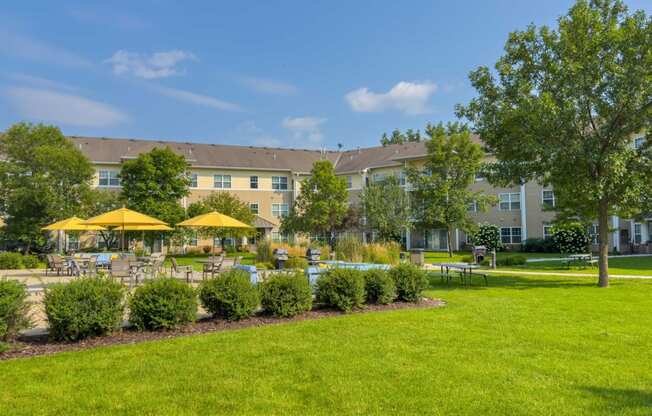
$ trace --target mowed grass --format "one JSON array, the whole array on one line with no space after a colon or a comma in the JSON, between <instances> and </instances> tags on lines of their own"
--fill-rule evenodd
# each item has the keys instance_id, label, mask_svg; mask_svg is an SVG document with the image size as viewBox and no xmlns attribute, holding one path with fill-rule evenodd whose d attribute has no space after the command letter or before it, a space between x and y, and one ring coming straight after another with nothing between
<instances>
[{"instance_id":1,"label":"mowed grass","mask_svg":"<svg viewBox=\"0 0 652 416\"><path fill-rule=\"evenodd\" d=\"M646 415L652 413L652 280L615 280L609 289L598 289L592 279L492 277L489 288L434 287L428 294L448 301L445 308L361 314L123 346L118 346L41 357L0 362L0 415L176 414L367 414L564 415L593 414Z\"/></svg>"},{"instance_id":2,"label":"mowed grass","mask_svg":"<svg viewBox=\"0 0 652 416\"><path fill-rule=\"evenodd\" d=\"M187 255L183 256L168 256L165 261L164 266L167 271L172 266L170 257L175 257L178 265L181 266L191 265L195 271L201 271L203 267L203 261L207 261L210 257L207 255ZM255 253L245 252L241 252L237 253L231 253L227 255L227 258L233 258L237 256L242 257L241 264L251 265L255 265Z\"/></svg>"},{"instance_id":3,"label":"mowed grass","mask_svg":"<svg viewBox=\"0 0 652 416\"><path fill-rule=\"evenodd\" d=\"M609 258L609 270L611 274L622 275L637 275L652 276L652 256L620 257L615 256ZM521 266L510 266L509 269L514 270L541 271L545 272L566 273L585 273L597 275L598 271L597 265L594 267L580 267L574 266L570 267L560 261L547 261L543 262L531 262Z\"/></svg>"}]
</instances>

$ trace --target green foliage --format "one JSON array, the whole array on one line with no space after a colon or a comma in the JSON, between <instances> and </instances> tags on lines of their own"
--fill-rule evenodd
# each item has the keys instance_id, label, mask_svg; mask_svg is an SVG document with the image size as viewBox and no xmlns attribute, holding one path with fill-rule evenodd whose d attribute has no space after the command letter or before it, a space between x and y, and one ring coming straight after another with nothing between
<instances>
[{"instance_id":1,"label":"green foliage","mask_svg":"<svg viewBox=\"0 0 652 416\"><path fill-rule=\"evenodd\" d=\"M362 261L367 263L390 264L394 265L399 263L400 259L401 247L399 243L395 242L386 242L384 243L378 243L364 244L362 247Z\"/></svg>"},{"instance_id":2,"label":"green foliage","mask_svg":"<svg viewBox=\"0 0 652 416\"><path fill-rule=\"evenodd\" d=\"M119 328L123 318L124 308L124 289L120 284L104 276L84 277L66 283L57 283L46 288L43 302L49 326L51 338L58 341L75 341L89 337L105 335Z\"/></svg>"},{"instance_id":3,"label":"green foliage","mask_svg":"<svg viewBox=\"0 0 652 416\"><path fill-rule=\"evenodd\" d=\"M408 263L403 263L393 268L389 271L389 275L393 280L396 286L397 297L401 300L409 302L420 302L422 291L426 289L428 285L428 281L426 272L415 265Z\"/></svg>"},{"instance_id":4,"label":"green foliage","mask_svg":"<svg viewBox=\"0 0 652 416\"><path fill-rule=\"evenodd\" d=\"M149 281L137 288L129 301L129 307L130 311L129 320L138 330L150 330L171 329L192 322L196 319L198 304L195 290L185 282L172 278L158 278Z\"/></svg>"},{"instance_id":5,"label":"green foliage","mask_svg":"<svg viewBox=\"0 0 652 416\"><path fill-rule=\"evenodd\" d=\"M227 215L240 221L246 224L252 224L255 218L247 202L242 201L238 196L229 192L218 192L210 192L210 194L202 199L189 205L188 210L188 217L192 217L214 211ZM207 237L219 238L224 239L228 237L233 237L237 238L251 235L255 231L251 229L225 228L208 228L200 230L200 234Z\"/></svg>"},{"instance_id":6,"label":"green foliage","mask_svg":"<svg viewBox=\"0 0 652 416\"><path fill-rule=\"evenodd\" d=\"M4 218L5 226L3 230L5 238L23 243L29 252L33 246L43 246L46 242L41 226L78 214L91 191L91 183L94 172L90 162L73 143L66 139L58 128L39 124L17 123L0 135L0 184L0 217Z\"/></svg>"},{"instance_id":7,"label":"green foliage","mask_svg":"<svg viewBox=\"0 0 652 416\"><path fill-rule=\"evenodd\" d=\"M383 146L387 146L393 144L402 144L410 142L420 142L422 139L421 132L418 130L407 129L404 134L399 129L394 129L389 137L384 132L380 141Z\"/></svg>"},{"instance_id":8,"label":"green foliage","mask_svg":"<svg viewBox=\"0 0 652 416\"><path fill-rule=\"evenodd\" d=\"M5 270L20 269L24 268L23 257L20 253L14 252L2 252L0 255L0 270Z\"/></svg>"},{"instance_id":9,"label":"green foliage","mask_svg":"<svg viewBox=\"0 0 652 416\"><path fill-rule=\"evenodd\" d=\"M291 317L311 309L312 305L312 290L306 276L300 272L290 274L278 274L271 277L266 281L260 284L261 300L262 307L266 312L279 317Z\"/></svg>"},{"instance_id":10,"label":"green foliage","mask_svg":"<svg viewBox=\"0 0 652 416\"><path fill-rule=\"evenodd\" d=\"M149 152L140 154L136 159L124 161L122 165L120 176L122 188L122 197L128 202L126 206L174 225L184 219L185 213L179 202L184 197L188 195L190 182L187 176L188 163L183 155L178 155L168 147L163 148L154 148Z\"/></svg>"},{"instance_id":11,"label":"green foliage","mask_svg":"<svg viewBox=\"0 0 652 416\"><path fill-rule=\"evenodd\" d=\"M39 265L39 260L37 256L33 255L23 255L22 259L23 267L27 269L34 269L38 267Z\"/></svg>"},{"instance_id":12,"label":"green foliage","mask_svg":"<svg viewBox=\"0 0 652 416\"><path fill-rule=\"evenodd\" d=\"M242 270L235 269L222 274L215 278L204 281L199 287L200 299L203 307L212 314L230 320L239 320L251 316L259 305L259 294L257 290L250 281L249 274Z\"/></svg>"},{"instance_id":13,"label":"green foliage","mask_svg":"<svg viewBox=\"0 0 652 416\"><path fill-rule=\"evenodd\" d=\"M413 188L410 194L414 218L421 227L429 229L443 227L447 228L449 243L452 239L452 232L456 228L469 232L475 228L468 206L476 202L478 209L483 210L490 204L494 202L494 198L485 195L480 191L473 191L469 188L475 181L476 175L480 170L484 156L482 148L471 140L471 132L465 125L449 124L445 127L441 122L438 126L427 125L426 132L429 138L426 143L428 155L423 168L411 166L406 170L409 182ZM450 257L452 255L452 244L448 244Z\"/></svg>"},{"instance_id":14,"label":"green foliage","mask_svg":"<svg viewBox=\"0 0 652 416\"><path fill-rule=\"evenodd\" d=\"M527 260L526 256L520 255L512 255L514 256L509 256L501 257L496 260L496 264L498 267L507 266L511 266L522 265L526 264Z\"/></svg>"},{"instance_id":15,"label":"green foliage","mask_svg":"<svg viewBox=\"0 0 652 416\"><path fill-rule=\"evenodd\" d=\"M400 241L403 232L412 226L409 197L406 191L400 185L399 179L395 176L390 176L379 182L375 182L364 188L361 197L361 204L364 210L368 227L377 232L378 238L382 241Z\"/></svg>"},{"instance_id":16,"label":"green foliage","mask_svg":"<svg viewBox=\"0 0 652 416\"><path fill-rule=\"evenodd\" d=\"M371 269L364 272L366 299L367 303L386 304L393 302L396 297L396 286L394 280L392 279L387 271L378 269Z\"/></svg>"},{"instance_id":17,"label":"green foliage","mask_svg":"<svg viewBox=\"0 0 652 416\"><path fill-rule=\"evenodd\" d=\"M257 262L255 265L255 267L259 270L272 270L275 268L273 263L269 262Z\"/></svg>"},{"instance_id":18,"label":"green foliage","mask_svg":"<svg viewBox=\"0 0 652 416\"><path fill-rule=\"evenodd\" d=\"M552 187L555 193L556 207L560 219L578 218L584 222L598 218L600 254L600 286L608 285L607 261L609 216L616 215L627 218L642 212L652 212L652 198L649 191L652 180L652 84L649 77L652 64L652 19L642 11L629 13L621 0L576 1L565 16L559 17L557 28L528 26L525 30L512 32L506 42L504 55L494 64L495 72L484 66L470 73L470 81L479 94L466 107L458 107L458 115L468 118L496 160L488 170L492 182L505 185L534 179ZM635 149L632 142L634 137L646 137L643 147Z\"/></svg>"},{"instance_id":19,"label":"green foliage","mask_svg":"<svg viewBox=\"0 0 652 416\"><path fill-rule=\"evenodd\" d=\"M284 268L289 269L299 269L303 270L307 268L309 265L307 259L300 257L289 257L287 261L285 263Z\"/></svg>"},{"instance_id":20,"label":"green foliage","mask_svg":"<svg viewBox=\"0 0 652 416\"><path fill-rule=\"evenodd\" d=\"M348 209L348 192L344 178L336 176L333 164L328 160L315 161L311 171L310 177L304 180L301 185L301 191L289 216L283 219L280 232L289 234L300 233L315 235L331 234L340 227L344 220Z\"/></svg>"},{"instance_id":21,"label":"green foliage","mask_svg":"<svg viewBox=\"0 0 652 416\"><path fill-rule=\"evenodd\" d=\"M477 231L471 235L471 239L474 245L479 246L486 246L487 252L491 252L493 250L501 250L504 246L502 242L500 232L500 228L496 225L485 223L483 223L478 225Z\"/></svg>"},{"instance_id":22,"label":"green foliage","mask_svg":"<svg viewBox=\"0 0 652 416\"><path fill-rule=\"evenodd\" d=\"M586 226L579 223L565 223L563 224L558 224L553 227L553 236L552 238L559 252L566 254L570 254L585 253L589 251L589 247L590 239L587 232Z\"/></svg>"},{"instance_id":23,"label":"green foliage","mask_svg":"<svg viewBox=\"0 0 652 416\"><path fill-rule=\"evenodd\" d=\"M360 307L364 304L365 298L365 281L361 271L349 269L336 268L328 271L319 276L316 283L316 295L317 301L327 306L336 308L348 313L354 308Z\"/></svg>"},{"instance_id":24,"label":"green foliage","mask_svg":"<svg viewBox=\"0 0 652 416\"><path fill-rule=\"evenodd\" d=\"M559 251L555 243L553 238L538 239L536 238L532 238L524 240L521 246L521 251L526 252L552 253Z\"/></svg>"},{"instance_id":25,"label":"green foliage","mask_svg":"<svg viewBox=\"0 0 652 416\"><path fill-rule=\"evenodd\" d=\"M336 260L354 262L361 262L363 259L363 244L359 237L352 234L345 234L338 237L335 247Z\"/></svg>"},{"instance_id":26,"label":"green foliage","mask_svg":"<svg viewBox=\"0 0 652 416\"><path fill-rule=\"evenodd\" d=\"M28 298L27 288L25 284L12 280L0 279L0 341L4 341L12 339L17 335L19 331L31 327L32 323L31 319L29 315L30 305Z\"/></svg>"}]
</instances>

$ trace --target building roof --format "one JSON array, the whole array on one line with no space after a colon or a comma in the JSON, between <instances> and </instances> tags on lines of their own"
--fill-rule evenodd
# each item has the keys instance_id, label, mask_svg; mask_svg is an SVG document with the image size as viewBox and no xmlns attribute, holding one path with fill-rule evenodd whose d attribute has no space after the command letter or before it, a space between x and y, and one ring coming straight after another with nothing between
<instances>
[{"instance_id":1,"label":"building roof","mask_svg":"<svg viewBox=\"0 0 652 416\"><path fill-rule=\"evenodd\" d=\"M170 141L70 136L70 140L94 163L118 164L125 160L134 159L141 153L147 152L155 148L169 147L178 154L182 154L193 167L289 171L297 173L309 173L315 161L326 159L335 164L336 172L340 174L358 172L364 169L394 166L399 166L407 159L418 159L426 156L427 150L424 142L399 144L356 149L343 152L301 149L273 148L263 147L197 143ZM480 144L479 137L474 135L472 139Z\"/></svg>"}]
</instances>

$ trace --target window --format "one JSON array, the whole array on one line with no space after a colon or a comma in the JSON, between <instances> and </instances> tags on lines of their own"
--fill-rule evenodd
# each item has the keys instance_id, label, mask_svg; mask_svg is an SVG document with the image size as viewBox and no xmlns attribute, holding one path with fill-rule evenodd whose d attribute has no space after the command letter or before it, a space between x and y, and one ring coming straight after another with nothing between
<instances>
[{"instance_id":1,"label":"window","mask_svg":"<svg viewBox=\"0 0 652 416\"><path fill-rule=\"evenodd\" d=\"M477 212L478 210L478 205L476 200L473 200L468 206L468 211L473 212Z\"/></svg>"},{"instance_id":2,"label":"window","mask_svg":"<svg viewBox=\"0 0 652 416\"><path fill-rule=\"evenodd\" d=\"M79 238L77 235L71 234L66 234L67 236L68 241L67 242L67 246L68 250L77 251L79 250L80 246Z\"/></svg>"},{"instance_id":3,"label":"window","mask_svg":"<svg viewBox=\"0 0 652 416\"><path fill-rule=\"evenodd\" d=\"M598 239L599 229L598 225L594 224L592 224L589 228L588 232L591 243L592 244L598 244Z\"/></svg>"},{"instance_id":4,"label":"window","mask_svg":"<svg viewBox=\"0 0 652 416\"><path fill-rule=\"evenodd\" d=\"M352 176L347 176L347 189L352 189L353 187L352 180Z\"/></svg>"},{"instance_id":5,"label":"window","mask_svg":"<svg viewBox=\"0 0 652 416\"><path fill-rule=\"evenodd\" d=\"M501 241L505 244L517 244L521 242L521 227L502 227L501 230Z\"/></svg>"},{"instance_id":6,"label":"window","mask_svg":"<svg viewBox=\"0 0 652 416\"><path fill-rule=\"evenodd\" d=\"M271 236L272 242L277 243L287 243L289 240L287 234L283 234L277 231L272 231Z\"/></svg>"},{"instance_id":7,"label":"window","mask_svg":"<svg viewBox=\"0 0 652 416\"><path fill-rule=\"evenodd\" d=\"M385 178L385 174L375 173L372 175L373 181L374 183L378 183L383 181Z\"/></svg>"},{"instance_id":8,"label":"window","mask_svg":"<svg viewBox=\"0 0 652 416\"><path fill-rule=\"evenodd\" d=\"M288 204L284 203L280 203L282 204L272 204L272 216L279 218L283 217L287 217L289 214L289 208Z\"/></svg>"},{"instance_id":9,"label":"window","mask_svg":"<svg viewBox=\"0 0 652 416\"><path fill-rule=\"evenodd\" d=\"M275 190L287 190L288 188L288 178L283 176L273 176L272 179L272 189Z\"/></svg>"},{"instance_id":10,"label":"window","mask_svg":"<svg viewBox=\"0 0 652 416\"><path fill-rule=\"evenodd\" d=\"M502 210L516 210L520 209L520 193L503 193L499 195L499 202L500 200L499 209Z\"/></svg>"},{"instance_id":11,"label":"window","mask_svg":"<svg viewBox=\"0 0 652 416\"><path fill-rule=\"evenodd\" d=\"M637 244L642 244L642 224L640 223L635 223L634 226L634 243Z\"/></svg>"},{"instance_id":12,"label":"window","mask_svg":"<svg viewBox=\"0 0 652 416\"><path fill-rule=\"evenodd\" d=\"M195 236L190 237L188 241L188 245L196 247L198 244L197 235L193 235Z\"/></svg>"},{"instance_id":13,"label":"window","mask_svg":"<svg viewBox=\"0 0 652 416\"><path fill-rule=\"evenodd\" d=\"M638 149L642 147L645 141L645 139L644 137L640 137L635 139L634 144L635 149Z\"/></svg>"},{"instance_id":14,"label":"window","mask_svg":"<svg viewBox=\"0 0 652 416\"><path fill-rule=\"evenodd\" d=\"M404 172L399 172L398 177L399 185L404 187L405 185L406 187L406 176Z\"/></svg>"},{"instance_id":15,"label":"window","mask_svg":"<svg viewBox=\"0 0 652 416\"><path fill-rule=\"evenodd\" d=\"M108 187L115 187L120 186L119 172L115 171L99 170L99 186Z\"/></svg>"},{"instance_id":16,"label":"window","mask_svg":"<svg viewBox=\"0 0 652 416\"><path fill-rule=\"evenodd\" d=\"M249 205L250 209L253 214L258 214L259 212L259 204L257 203L250 203Z\"/></svg>"},{"instance_id":17,"label":"window","mask_svg":"<svg viewBox=\"0 0 652 416\"><path fill-rule=\"evenodd\" d=\"M544 223L543 228L543 235L544 239L552 238L553 234L552 230L554 226L550 225L545 225Z\"/></svg>"},{"instance_id":18,"label":"window","mask_svg":"<svg viewBox=\"0 0 652 416\"><path fill-rule=\"evenodd\" d=\"M213 247L220 247L224 248L229 247L235 247L235 239L231 237L225 238L224 241L224 246L222 246L222 238L218 237L214 237L213 242Z\"/></svg>"},{"instance_id":19,"label":"window","mask_svg":"<svg viewBox=\"0 0 652 416\"><path fill-rule=\"evenodd\" d=\"M542 193L542 202L544 207L547 208L554 208L555 206L555 196L553 191L551 190L543 190Z\"/></svg>"},{"instance_id":20,"label":"window","mask_svg":"<svg viewBox=\"0 0 652 416\"><path fill-rule=\"evenodd\" d=\"M231 188L231 175L214 175L214 188L227 189Z\"/></svg>"},{"instance_id":21,"label":"window","mask_svg":"<svg viewBox=\"0 0 652 416\"><path fill-rule=\"evenodd\" d=\"M193 173L189 175L190 183L190 187L192 188L196 188L198 187L198 183L197 178L198 180L198 175Z\"/></svg>"},{"instance_id":22,"label":"window","mask_svg":"<svg viewBox=\"0 0 652 416\"><path fill-rule=\"evenodd\" d=\"M250 176L250 189L258 189L258 176Z\"/></svg>"}]
</instances>

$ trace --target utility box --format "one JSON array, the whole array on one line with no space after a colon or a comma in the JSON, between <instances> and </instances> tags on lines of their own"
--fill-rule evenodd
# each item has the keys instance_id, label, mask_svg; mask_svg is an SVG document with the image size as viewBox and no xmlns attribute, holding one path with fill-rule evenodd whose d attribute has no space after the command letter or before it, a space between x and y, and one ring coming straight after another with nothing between
<instances>
[{"instance_id":1,"label":"utility box","mask_svg":"<svg viewBox=\"0 0 652 416\"><path fill-rule=\"evenodd\" d=\"M411 263L419 266L423 266L424 264L424 250L422 249L412 249L414 250L410 250L410 261Z\"/></svg>"},{"instance_id":2,"label":"utility box","mask_svg":"<svg viewBox=\"0 0 652 416\"><path fill-rule=\"evenodd\" d=\"M472 250L474 261L477 264L479 264L485 259L487 250L485 246L474 246Z\"/></svg>"}]
</instances>

